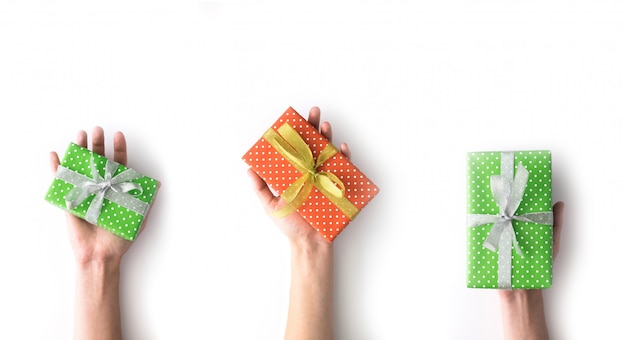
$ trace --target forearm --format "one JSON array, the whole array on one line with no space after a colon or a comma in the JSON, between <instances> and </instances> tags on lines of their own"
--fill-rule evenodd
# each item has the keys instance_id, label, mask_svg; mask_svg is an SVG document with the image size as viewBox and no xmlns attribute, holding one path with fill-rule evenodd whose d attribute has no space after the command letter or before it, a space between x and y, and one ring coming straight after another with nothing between
<instances>
[{"instance_id":1,"label":"forearm","mask_svg":"<svg viewBox=\"0 0 626 340\"><path fill-rule=\"evenodd\" d=\"M549 339L548 331L545 318L542 290L520 290L506 291L499 291L503 322L504 339L511 340L521 339L528 340L542 340Z\"/></svg>"},{"instance_id":2,"label":"forearm","mask_svg":"<svg viewBox=\"0 0 626 340\"><path fill-rule=\"evenodd\" d=\"M74 335L75 339L122 339L121 328L119 297L120 261L92 261L78 264L76 281L75 314Z\"/></svg>"},{"instance_id":3,"label":"forearm","mask_svg":"<svg viewBox=\"0 0 626 340\"><path fill-rule=\"evenodd\" d=\"M328 340L334 338L333 329L333 250L332 245L321 242L304 242L300 244L292 243L292 255L291 266L292 276L290 294L289 313L285 335L285 339L305 339L309 340L318 339Z\"/></svg>"}]
</instances>

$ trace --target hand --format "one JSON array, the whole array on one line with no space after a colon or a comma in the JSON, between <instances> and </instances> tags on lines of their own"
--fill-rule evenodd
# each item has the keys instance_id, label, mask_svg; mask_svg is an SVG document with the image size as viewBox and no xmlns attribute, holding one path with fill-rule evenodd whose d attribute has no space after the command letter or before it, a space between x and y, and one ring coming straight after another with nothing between
<instances>
[{"instance_id":1,"label":"hand","mask_svg":"<svg viewBox=\"0 0 626 340\"><path fill-rule=\"evenodd\" d=\"M272 218L279 228L288 238L293 243L308 242L321 242L328 244L310 224L296 212L294 212L287 216L279 218ZM252 169L248 169L248 173L253 183L253 187L260 201L266 212L274 212L286 204L281 197L275 197L265 182ZM332 126L327 122L320 123L320 119L321 113L318 107L310 108L308 120L311 125L320 130L322 135L332 142ZM350 159L350 151L346 143L342 143L340 147L340 152Z\"/></svg>"},{"instance_id":2,"label":"hand","mask_svg":"<svg viewBox=\"0 0 626 340\"><path fill-rule=\"evenodd\" d=\"M111 261L119 263L122 257L130 247L132 243L86 221L69 213L65 213L70 241L78 264L83 264L95 261L102 262L107 262ZM114 136L114 160L119 163L125 165L127 164L127 150L125 138L121 132L117 132ZM105 152L104 141L104 130L100 127L94 127L92 135L92 151L96 153L104 156ZM59 158L56 152L50 152L50 162L53 172L56 172L57 168L60 163ZM78 134L76 143L81 146L87 148L87 133L81 130Z\"/></svg>"}]
</instances>

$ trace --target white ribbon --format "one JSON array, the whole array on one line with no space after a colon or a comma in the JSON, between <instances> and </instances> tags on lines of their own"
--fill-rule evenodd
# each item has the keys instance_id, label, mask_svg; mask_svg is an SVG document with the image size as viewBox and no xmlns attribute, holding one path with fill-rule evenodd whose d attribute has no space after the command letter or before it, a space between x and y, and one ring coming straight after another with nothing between
<instances>
[{"instance_id":1,"label":"white ribbon","mask_svg":"<svg viewBox=\"0 0 626 340\"><path fill-rule=\"evenodd\" d=\"M520 256L524 256L518 244L512 224L512 220L549 225L553 224L553 212L543 212L515 215L523 197L529 175L528 170L519 162L516 173L514 177L514 152L502 152L501 157L501 175L492 175L490 179L492 195L499 208L499 215L477 214L467 214L467 227L474 227L494 223L483 245L487 249L498 252L498 288L511 289L512 245Z\"/></svg>"},{"instance_id":2,"label":"white ribbon","mask_svg":"<svg viewBox=\"0 0 626 340\"><path fill-rule=\"evenodd\" d=\"M143 215L148 211L149 204L134 197L127 192L134 190L138 190L142 193L142 186L130 181L144 176L132 169L128 169L115 176L113 176L119 165L119 163L106 159L104 178L96 168L93 157L90 161L91 172L93 179L61 166L58 167L56 177L76 186L65 196L66 205L69 210L73 209L87 199L90 195L96 194L90 205L85 215L85 220L93 224L97 224L105 198L111 201Z\"/></svg>"}]
</instances>

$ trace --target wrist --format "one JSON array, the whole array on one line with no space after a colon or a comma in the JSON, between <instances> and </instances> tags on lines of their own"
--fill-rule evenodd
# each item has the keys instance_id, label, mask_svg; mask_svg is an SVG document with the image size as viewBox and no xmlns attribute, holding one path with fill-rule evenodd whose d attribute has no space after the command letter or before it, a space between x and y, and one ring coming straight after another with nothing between
<instances>
[{"instance_id":1,"label":"wrist","mask_svg":"<svg viewBox=\"0 0 626 340\"><path fill-rule=\"evenodd\" d=\"M332 243L328 242L312 228L308 227L313 231L305 237L290 239L291 251L291 281L289 309L287 327L285 334L285 339L333 339L333 275L334 271L333 264L334 260Z\"/></svg>"},{"instance_id":2,"label":"wrist","mask_svg":"<svg viewBox=\"0 0 626 340\"><path fill-rule=\"evenodd\" d=\"M526 290L522 289L518 290L509 290L499 289L498 292L500 299L501 303L527 304L532 304L538 301L542 301L542 294L543 290L539 289L532 289Z\"/></svg>"},{"instance_id":3,"label":"wrist","mask_svg":"<svg viewBox=\"0 0 626 340\"><path fill-rule=\"evenodd\" d=\"M120 261L116 258L107 257L103 258L96 257L90 260L78 262L76 272L75 316L74 331L74 338L79 339L121 339L121 324L119 300L120 270Z\"/></svg>"},{"instance_id":4,"label":"wrist","mask_svg":"<svg viewBox=\"0 0 626 340\"><path fill-rule=\"evenodd\" d=\"M320 271L332 270L334 259L332 243L328 243L316 232L309 238L299 238L301 239L291 241L291 254L293 270L294 270L303 275L318 275Z\"/></svg>"},{"instance_id":5,"label":"wrist","mask_svg":"<svg viewBox=\"0 0 626 340\"><path fill-rule=\"evenodd\" d=\"M77 266L77 270L80 275L87 275L95 278L100 277L104 277L119 276L120 269L121 265L121 259L113 258L101 258L97 259L93 259L85 261L78 261Z\"/></svg>"},{"instance_id":6,"label":"wrist","mask_svg":"<svg viewBox=\"0 0 626 340\"><path fill-rule=\"evenodd\" d=\"M94 249L83 250L81 249L75 249L75 260L78 267L107 267L105 268L119 267L121 263L124 252L114 251L108 248L115 248L113 247L97 247ZM105 248L103 250L99 248Z\"/></svg>"},{"instance_id":7,"label":"wrist","mask_svg":"<svg viewBox=\"0 0 626 340\"><path fill-rule=\"evenodd\" d=\"M536 289L532 290L498 290L502 313L504 338L515 340L519 339L530 340L544 340L549 338L545 317L542 290Z\"/></svg>"},{"instance_id":8,"label":"wrist","mask_svg":"<svg viewBox=\"0 0 626 340\"><path fill-rule=\"evenodd\" d=\"M290 239L290 243L292 251L310 254L317 254L322 255L328 253L332 251L332 243L327 242L322 236L313 229L312 230L313 232L308 233L302 237Z\"/></svg>"}]
</instances>

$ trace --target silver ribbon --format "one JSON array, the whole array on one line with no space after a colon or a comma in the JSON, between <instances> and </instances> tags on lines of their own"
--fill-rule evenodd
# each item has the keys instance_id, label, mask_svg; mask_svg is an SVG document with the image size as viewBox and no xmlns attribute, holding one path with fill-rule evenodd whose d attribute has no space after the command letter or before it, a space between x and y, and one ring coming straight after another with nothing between
<instances>
[{"instance_id":1,"label":"silver ribbon","mask_svg":"<svg viewBox=\"0 0 626 340\"><path fill-rule=\"evenodd\" d=\"M553 212L542 212L514 215L522 200L530 172L519 162L516 175L514 177L514 152L501 152L501 175L492 175L490 179L492 195L499 209L499 215L477 214L467 214L467 227L474 227L494 223L483 245L486 248L492 251L498 251L498 287L508 289L512 287L511 279L512 263L512 245L520 256L524 256L518 244L511 220L549 225L553 224Z\"/></svg>"},{"instance_id":2,"label":"silver ribbon","mask_svg":"<svg viewBox=\"0 0 626 340\"><path fill-rule=\"evenodd\" d=\"M119 165L119 163L106 159L104 178L101 176L95 165L93 157L91 157L90 164L92 179L86 176L59 165L57 170L56 177L74 185L75 186L65 197L67 209L73 209L87 199L90 195L96 194L88 209L85 216L85 220L93 224L97 224L105 198L110 201L143 215L148 211L149 204L134 197L127 192L134 190L139 190L142 194L142 187L138 184L129 181L143 177L143 175L132 169L128 169L115 176L113 176Z\"/></svg>"}]
</instances>

